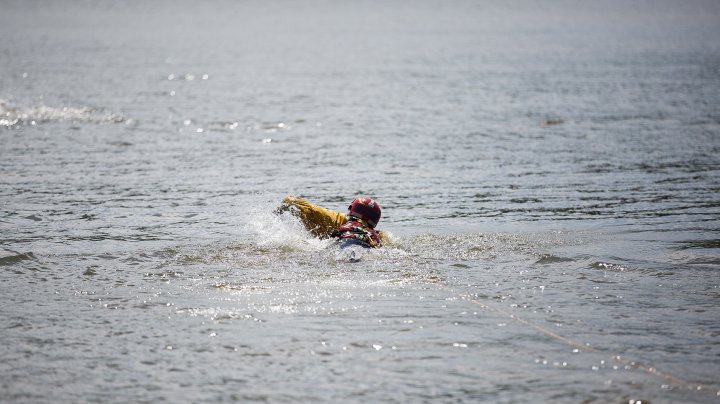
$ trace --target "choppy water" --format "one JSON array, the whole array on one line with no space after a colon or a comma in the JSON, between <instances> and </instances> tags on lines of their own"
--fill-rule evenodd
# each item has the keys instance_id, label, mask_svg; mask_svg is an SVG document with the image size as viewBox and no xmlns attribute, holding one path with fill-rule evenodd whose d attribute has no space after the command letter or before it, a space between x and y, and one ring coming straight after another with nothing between
<instances>
[{"instance_id":1,"label":"choppy water","mask_svg":"<svg viewBox=\"0 0 720 404\"><path fill-rule=\"evenodd\" d=\"M14 1L0 3L0 399L8 402L249 401L458 402L714 402L720 397L720 179L720 8L716 2L374 2L90 2L69 0L60 2ZM310 238L293 218L270 213L287 193L339 210L358 194L372 195L383 205L380 228L394 234L389 247L358 253L359 263L325 241Z\"/></svg>"}]
</instances>

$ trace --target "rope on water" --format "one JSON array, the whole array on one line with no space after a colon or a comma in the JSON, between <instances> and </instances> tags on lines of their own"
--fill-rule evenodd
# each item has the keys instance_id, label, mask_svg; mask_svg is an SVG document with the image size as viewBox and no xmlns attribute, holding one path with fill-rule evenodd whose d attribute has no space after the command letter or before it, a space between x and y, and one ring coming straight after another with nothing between
<instances>
[{"instance_id":1,"label":"rope on water","mask_svg":"<svg viewBox=\"0 0 720 404\"><path fill-rule=\"evenodd\" d=\"M698 390L710 390L708 386L696 384L676 376L661 371L654 367L643 365L636 361L618 354L613 354L599 348L592 347L569 338L560 335L550 329L521 318L515 314L505 309L482 302L472 295L468 294L459 293L447 286L436 284L442 289L449 292L466 301L477 305L484 309L509 317L513 320L528 327L532 328L547 336L576 348L591 352L608 355L613 359L630 367L655 376L673 384Z\"/></svg>"}]
</instances>

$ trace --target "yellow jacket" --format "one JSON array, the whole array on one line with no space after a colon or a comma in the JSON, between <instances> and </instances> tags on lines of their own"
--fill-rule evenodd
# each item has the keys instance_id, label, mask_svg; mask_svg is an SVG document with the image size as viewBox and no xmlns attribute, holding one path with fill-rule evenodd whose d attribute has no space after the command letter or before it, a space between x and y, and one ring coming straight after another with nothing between
<instances>
[{"instance_id":1,"label":"yellow jacket","mask_svg":"<svg viewBox=\"0 0 720 404\"><path fill-rule=\"evenodd\" d=\"M324 238L330 237L332 232L346 222L347 218L345 214L320 207L312 204L301 198L287 196L283 201L284 207L289 207L293 215L299 218L309 232L317 237ZM383 232L378 231L378 235L383 243L388 239L387 235Z\"/></svg>"}]
</instances>

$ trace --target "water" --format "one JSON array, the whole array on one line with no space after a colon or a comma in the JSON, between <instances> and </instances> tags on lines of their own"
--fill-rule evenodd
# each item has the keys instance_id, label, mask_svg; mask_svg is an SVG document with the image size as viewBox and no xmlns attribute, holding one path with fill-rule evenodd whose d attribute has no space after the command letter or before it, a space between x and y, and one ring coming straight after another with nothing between
<instances>
[{"instance_id":1,"label":"water","mask_svg":"<svg viewBox=\"0 0 720 404\"><path fill-rule=\"evenodd\" d=\"M6 1L0 7L0 340L0 397L7 402L249 401L456 402L714 402L720 396L720 251L718 217L720 210L720 7L713 1L672 2L380 2L92 2L69 0L60 2ZM359 193L375 197L384 209L380 228L393 234L385 249L351 253L310 237L292 217L271 212L288 193L340 211Z\"/></svg>"}]
</instances>

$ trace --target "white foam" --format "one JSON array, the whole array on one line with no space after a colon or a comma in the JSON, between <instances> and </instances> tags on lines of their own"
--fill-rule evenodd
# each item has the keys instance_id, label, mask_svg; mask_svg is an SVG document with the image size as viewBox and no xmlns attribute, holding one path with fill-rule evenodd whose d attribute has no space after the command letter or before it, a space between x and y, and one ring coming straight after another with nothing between
<instances>
[{"instance_id":1,"label":"white foam","mask_svg":"<svg viewBox=\"0 0 720 404\"><path fill-rule=\"evenodd\" d=\"M87 107L52 107L43 105L24 107L13 105L4 100L0 100L0 126L9 127L23 125L34 125L38 123L54 121L73 121L95 123L119 123L127 121L123 116L109 112Z\"/></svg>"}]
</instances>

